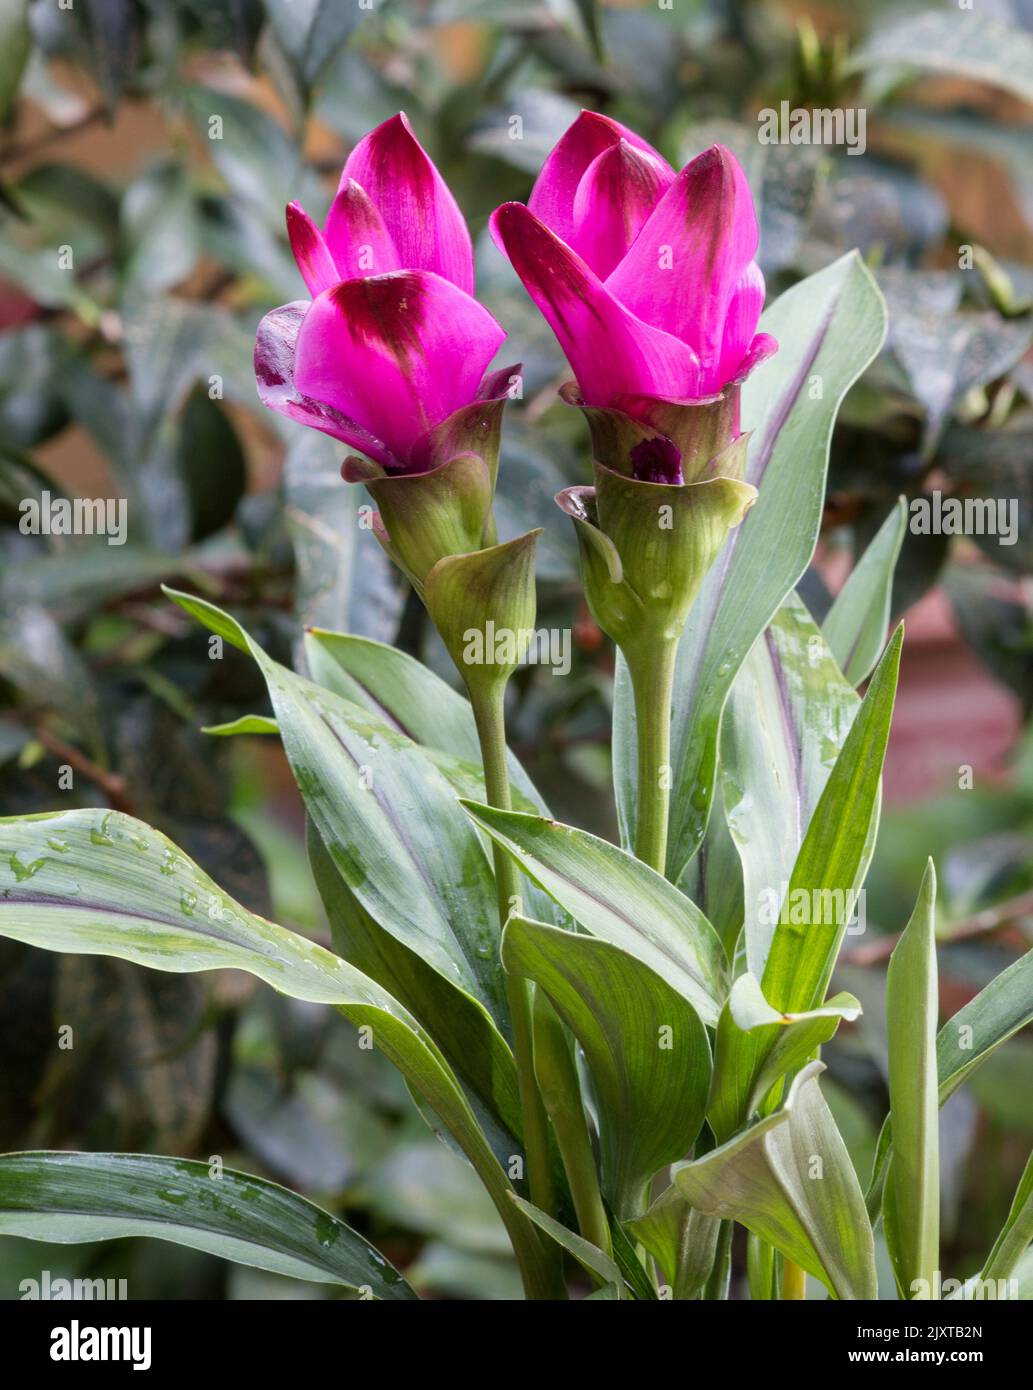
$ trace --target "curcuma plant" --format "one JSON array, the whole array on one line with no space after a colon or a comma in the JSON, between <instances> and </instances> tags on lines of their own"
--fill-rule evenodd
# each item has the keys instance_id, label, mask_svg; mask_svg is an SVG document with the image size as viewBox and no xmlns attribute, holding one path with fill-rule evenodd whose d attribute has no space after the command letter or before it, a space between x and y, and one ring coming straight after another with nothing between
<instances>
[{"instance_id":1,"label":"curcuma plant","mask_svg":"<svg viewBox=\"0 0 1033 1390\"><path fill-rule=\"evenodd\" d=\"M883 301L863 261L850 254L790 289L765 311L753 199L736 159L716 145L677 173L631 129L584 112L548 156L528 204L499 207L492 232L560 341L575 376L560 395L584 412L592 445L592 481L556 498L576 529L585 599L618 650L613 746L620 847L554 819L505 742L505 687L535 639L535 531L499 542L493 507L504 404L518 390L519 368L491 368L506 333L475 298L471 242L459 207L402 114L375 129L354 148L323 229L293 203L286 213L292 249L311 298L272 311L258 329L254 369L264 403L352 448L342 472L373 497L377 538L419 595L455 664L468 698L402 651L347 633L307 630L304 675L273 660L236 619L199 596L167 591L200 624L253 659L273 708L211 732L278 734L307 810L310 864L332 931L333 952L247 911L162 834L118 810L85 809L4 820L0 837L0 933L52 951L109 955L167 972L244 969L287 996L336 1008L399 1069L428 1124L470 1162L506 1225L528 1299L723 1299L738 1257L753 1300L800 1299L810 1290L853 1301L878 1297L875 1230L880 1222L901 1299L1032 1288L1033 1168L1027 1167L1006 1225L971 1284L940 1270L938 1108L991 1052L1033 1018L1033 952L1015 962L938 1031L934 869L930 861L886 977L890 1107L871 1175L857 1172L822 1093L820 1049L861 1006L831 983L873 851L903 632L885 636L901 519L891 516L819 628L794 590L817 544L831 431L841 398L878 352L886 328ZM380 1300L417 1297L401 1273L346 1223L281 1186L207 1163L142 1155L30 1152L0 1156L0 1232L62 1243L146 1234Z\"/></svg>"}]
</instances>

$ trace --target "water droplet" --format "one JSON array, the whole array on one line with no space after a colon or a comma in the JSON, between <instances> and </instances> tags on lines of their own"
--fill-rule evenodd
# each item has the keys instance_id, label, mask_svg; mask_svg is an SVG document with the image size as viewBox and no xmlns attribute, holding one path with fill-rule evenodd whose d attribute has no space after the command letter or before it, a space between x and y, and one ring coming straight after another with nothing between
<instances>
[{"instance_id":1,"label":"water droplet","mask_svg":"<svg viewBox=\"0 0 1033 1390\"><path fill-rule=\"evenodd\" d=\"M108 812L104 816L101 821L99 827L91 828L90 837L92 843L98 845L112 847L115 843L114 839L108 834L108 824L112 813Z\"/></svg>"},{"instance_id":2,"label":"water droplet","mask_svg":"<svg viewBox=\"0 0 1033 1390\"><path fill-rule=\"evenodd\" d=\"M169 1188L159 1188L156 1195L162 1200L181 1205L189 1200L189 1194L181 1189Z\"/></svg>"},{"instance_id":3,"label":"water droplet","mask_svg":"<svg viewBox=\"0 0 1033 1390\"><path fill-rule=\"evenodd\" d=\"M192 916L195 907L197 903L197 894L191 890L185 888L181 891L180 898L180 909L188 916Z\"/></svg>"},{"instance_id":4,"label":"water droplet","mask_svg":"<svg viewBox=\"0 0 1033 1390\"><path fill-rule=\"evenodd\" d=\"M47 844L51 848L60 853L68 852L70 848L69 844L65 841L56 837L48 838Z\"/></svg>"},{"instance_id":5,"label":"water droplet","mask_svg":"<svg viewBox=\"0 0 1033 1390\"><path fill-rule=\"evenodd\" d=\"M17 881L22 882L30 878L42 868L47 861L43 858L39 858L26 865L21 862L16 852L10 855L9 863Z\"/></svg>"},{"instance_id":6,"label":"water droplet","mask_svg":"<svg viewBox=\"0 0 1033 1390\"><path fill-rule=\"evenodd\" d=\"M340 1229L334 1218L325 1213L320 1213L316 1220L315 1234L318 1241L323 1248L328 1249L332 1247L339 1237Z\"/></svg>"}]
</instances>

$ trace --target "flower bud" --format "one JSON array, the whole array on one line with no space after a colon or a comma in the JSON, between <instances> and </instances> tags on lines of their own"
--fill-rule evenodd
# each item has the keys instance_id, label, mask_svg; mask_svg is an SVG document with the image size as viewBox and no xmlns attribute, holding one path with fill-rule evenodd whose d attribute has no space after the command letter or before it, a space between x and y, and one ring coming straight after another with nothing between
<instances>
[{"instance_id":1,"label":"flower bud","mask_svg":"<svg viewBox=\"0 0 1033 1390\"><path fill-rule=\"evenodd\" d=\"M570 488L559 494L556 502L574 520L579 544L583 584L595 621L621 648L677 639L700 587L732 527L739 524L756 497L756 489L741 479L748 436L741 436L709 462L705 476L688 483L657 482L623 474L597 461L594 466L595 488ZM671 440L656 434L632 446L641 465L648 452L658 473L670 462Z\"/></svg>"},{"instance_id":2,"label":"flower bud","mask_svg":"<svg viewBox=\"0 0 1033 1390\"><path fill-rule=\"evenodd\" d=\"M422 595L427 574L443 557L480 550L484 543L492 505L492 481L486 461L476 453L461 453L426 473L363 476L359 460L349 460L344 475L350 482L362 479L380 510L374 515L373 530L384 549Z\"/></svg>"},{"instance_id":3,"label":"flower bud","mask_svg":"<svg viewBox=\"0 0 1033 1390\"><path fill-rule=\"evenodd\" d=\"M426 576L423 600L472 697L488 695L496 687L503 687L522 662L533 633L536 614L535 553L539 529L511 541L474 552L443 557Z\"/></svg>"}]
</instances>

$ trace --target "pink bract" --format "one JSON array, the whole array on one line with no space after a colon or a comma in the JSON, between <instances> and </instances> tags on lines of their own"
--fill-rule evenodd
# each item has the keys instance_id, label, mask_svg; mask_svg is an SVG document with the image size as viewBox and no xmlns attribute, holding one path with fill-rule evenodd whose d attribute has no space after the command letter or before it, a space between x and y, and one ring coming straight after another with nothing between
<instances>
[{"instance_id":1,"label":"pink bract","mask_svg":"<svg viewBox=\"0 0 1033 1390\"><path fill-rule=\"evenodd\" d=\"M484 396L484 373L506 335L496 321L472 296L474 273L470 236L455 199L401 112L363 137L344 165L339 187L322 230L295 201L286 210L288 237L300 272L313 299L281 306L263 318L256 337L255 368L260 397L270 408L339 439L391 472L420 471L429 465L416 446L455 411Z\"/></svg>"}]
</instances>

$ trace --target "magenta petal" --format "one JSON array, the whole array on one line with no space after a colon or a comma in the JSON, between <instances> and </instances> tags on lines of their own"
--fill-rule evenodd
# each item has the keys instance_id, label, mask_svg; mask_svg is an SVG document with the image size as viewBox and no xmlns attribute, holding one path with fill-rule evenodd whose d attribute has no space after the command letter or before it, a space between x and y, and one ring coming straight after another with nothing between
<instances>
[{"instance_id":1,"label":"magenta petal","mask_svg":"<svg viewBox=\"0 0 1033 1390\"><path fill-rule=\"evenodd\" d=\"M698 395L698 361L690 346L638 319L619 303L582 259L521 204L509 203L496 210L491 220L492 233L556 335L577 378L585 403L605 407L618 392L635 392L683 397Z\"/></svg>"},{"instance_id":2,"label":"magenta petal","mask_svg":"<svg viewBox=\"0 0 1033 1390\"><path fill-rule=\"evenodd\" d=\"M777 352L779 345L777 341L772 335L763 332L755 335L745 354L735 369L734 376L730 379L736 384L741 384L752 372L759 365Z\"/></svg>"},{"instance_id":3,"label":"magenta petal","mask_svg":"<svg viewBox=\"0 0 1033 1390\"><path fill-rule=\"evenodd\" d=\"M315 299L298 333L294 371L295 386L306 396L324 402L339 414L358 422L368 433L384 441L395 458L404 461L411 447L427 430L476 397L483 373L506 335L499 325L476 301L442 278L427 271L398 271L386 275L344 281Z\"/></svg>"},{"instance_id":4,"label":"magenta petal","mask_svg":"<svg viewBox=\"0 0 1033 1390\"><path fill-rule=\"evenodd\" d=\"M674 172L658 157L636 147L622 139L599 154L588 168L578 186L574 202L573 221L575 229L570 245L600 277L605 279L623 257L666 190L674 180Z\"/></svg>"},{"instance_id":5,"label":"magenta petal","mask_svg":"<svg viewBox=\"0 0 1033 1390\"><path fill-rule=\"evenodd\" d=\"M376 207L393 242L401 268L434 271L469 294L474 284L472 245L465 220L445 182L415 136L404 113L399 113L370 132L358 143L345 164L340 186L343 191L350 178L358 183Z\"/></svg>"},{"instance_id":6,"label":"magenta petal","mask_svg":"<svg viewBox=\"0 0 1033 1390\"><path fill-rule=\"evenodd\" d=\"M757 249L758 228L749 187L741 166L730 152L717 144L687 164L664 195L627 254L607 280L607 288L641 318L691 344L700 358L703 373L702 390L719 388L724 324L732 296Z\"/></svg>"},{"instance_id":7,"label":"magenta petal","mask_svg":"<svg viewBox=\"0 0 1033 1390\"><path fill-rule=\"evenodd\" d=\"M623 140L651 157L673 179L673 170L651 146L633 131L611 118L589 111L582 111L557 143L545 161L528 201L528 208L564 241L574 245L575 227L575 200L579 185L588 168L599 155Z\"/></svg>"},{"instance_id":8,"label":"magenta petal","mask_svg":"<svg viewBox=\"0 0 1033 1390\"><path fill-rule=\"evenodd\" d=\"M293 201L286 207L286 225L292 253L307 287L313 296L330 287L342 277L337 273L334 260L318 227L298 203Z\"/></svg>"},{"instance_id":9,"label":"magenta petal","mask_svg":"<svg viewBox=\"0 0 1033 1390\"><path fill-rule=\"evenodd\" d=\"M719 371L719 376L722 383L733 378L753 339L765 299L765 284L763 275L756 262L751 261L742 274L732 294L725 317Z\"/></svg>"},{"instance_id":10,"label":"magenta petal","mask_svg":"<svg viewBox=\"0 0 1033 1390\"><path fill-rule=\"evenodd\" d=\"M338 272L336 280L358 278L404 269L392 239L377 208L360 185L353 179L343 179L327 216L324 234L326 243Z\"/></svg>"},{"instance_id":11,"label":"magenta petal","mask_svg":"<svg viewBox=\"0 0 1033 1390\"><path fill-rule=\"evenodd\" d=\"M494 401L509 397L514 387L522 381L522 363L518 363L490 372L484 376L478 388L477 399L484 401Z\"/></svg>"},{"instance_id":12,"label":"magenta petal","mask_svg":"<svg viewBox=\"0 0 1033 1390\"><path fill-rule=\"evenodd\" d=\"M353 420L322 401L305 396L297 389L294 378L296 343L300 327L311 306L309 301L295 301L274 310L264 316L258 327L254 355L254 365L260 399L268 407L299 423L318 429L346 443L388 467L399 467L386 445Z\"/></svg>"}]
</instances>

